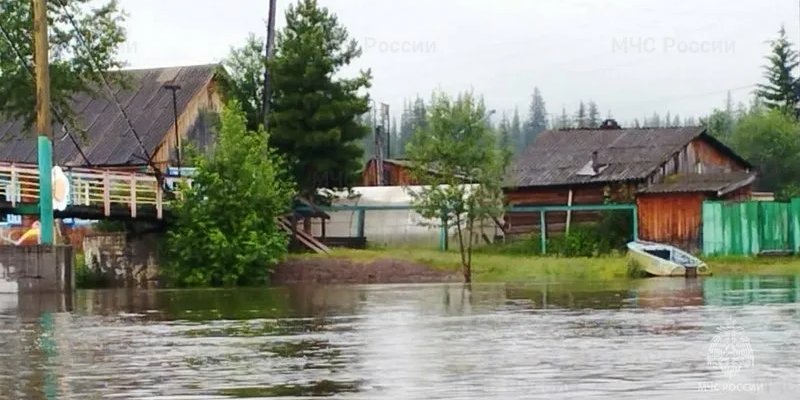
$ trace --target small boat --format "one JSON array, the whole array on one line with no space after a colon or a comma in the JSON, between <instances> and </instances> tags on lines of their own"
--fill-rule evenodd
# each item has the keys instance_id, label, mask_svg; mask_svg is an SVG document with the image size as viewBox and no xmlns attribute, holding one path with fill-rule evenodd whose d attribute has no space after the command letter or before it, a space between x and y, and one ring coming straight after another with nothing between
<instances>
[{"instance_id":1,"label":"small boat","mask_svg":"<svg viewBox=\"0 0 800 400\"><path fill-rule=\"evenodd\" d=\"M634 266L652 276L687 276L710 275L711 271L707 264L698 258L671 245L640 241L627 243L628 250L629 262Z\"/></svg>"}]
</instances>

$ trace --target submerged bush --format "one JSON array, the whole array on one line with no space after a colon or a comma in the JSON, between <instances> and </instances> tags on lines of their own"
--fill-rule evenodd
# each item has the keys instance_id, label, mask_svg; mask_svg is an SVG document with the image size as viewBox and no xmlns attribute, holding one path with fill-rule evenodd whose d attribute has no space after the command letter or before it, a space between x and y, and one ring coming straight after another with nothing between
<instances>
[{"instance_id":1,"label":"submerged bush","mask_svg":"<svg viewBox=\"0 0 800 400\"><path fill-rule=\"evenodd\" d=\"M198 170L191 187L181 194L182 199L174 209L175 221L169 232L167 249L168 261L163 274L171 286L216 286L253 285L266 283L273 268L287 251L287 238L278 225L276 219L288 212L294 195L294 186L288 178L283 162L268 144L268 135L263 131L251 132L246 129L246 119L236 103L223 110L218 141L212 153L195 161Z\"/></svg>"}]
</instances>

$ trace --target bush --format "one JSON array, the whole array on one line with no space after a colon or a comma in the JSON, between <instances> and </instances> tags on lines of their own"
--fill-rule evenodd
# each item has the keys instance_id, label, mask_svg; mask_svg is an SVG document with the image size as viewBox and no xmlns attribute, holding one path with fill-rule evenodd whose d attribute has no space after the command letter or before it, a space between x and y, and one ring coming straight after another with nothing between
<instances>
[{"instance_id":1,"label":"bush","mask_svg":"<svg viewBox=\"0 0 800 400\"><path fill-rule=\"evenodd\" d=\"M75 267L75 280L74 284L76 288L81 289L106 288L111 286L105 276L97 272L90 269L85 259L84 253L80 252L75 255L74 265Z\"/></svg>"},{"instance_id":2,"label":"bush","mask_svg":"<svg viewBox=\"0 0 800 400\"><path fill-rule=\"evenodd\" d=\"M168 234L167 263L163 274L171 286L215 286L254 285L266 283L273 268L287 252L288 239L275 220L288 212L294 195L294 186L286 177L286 169L283 162L268 145L268 136L264 131L247 132L245 117L236 103L223 109L221 129L214 151L206 157L199 157L195 162L197 172L191 188L186 190L174 209L175 221Z\"/></svg>"}]
</instances>

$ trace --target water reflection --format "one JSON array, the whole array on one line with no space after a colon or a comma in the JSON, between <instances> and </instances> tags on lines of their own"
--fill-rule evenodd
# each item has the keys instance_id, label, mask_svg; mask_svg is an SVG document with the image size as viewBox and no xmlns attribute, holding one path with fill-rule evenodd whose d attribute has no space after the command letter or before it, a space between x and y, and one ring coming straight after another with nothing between
<instances>
[{"instance_id":1,"label":"water reflection","mask_svg":"<svg viewBox=\"0 0 800 400\"><path fill-rule=\"evenodd\" d=\"M68 299L31 299L0 297L0 399L35 398L256 398L332 396L350 398L460 398L491 399L524 398L560 399L585 398L632 399L651 398L748 398L793 399L799 387L792 381L800 365L797 348L800 317L797 306L800 279L793 277L709 278L699 280L661 279L607 283L501 285L427 285L296 287L263 289L175 291L83 291ZM728 393L698 393L699 385L720 380L720 372L706 364L706 351L713 337L732 319L750 339L758 363L741 375L749 382L763 382L771 392L747 396Z\"/></svg>"}]
</instances>

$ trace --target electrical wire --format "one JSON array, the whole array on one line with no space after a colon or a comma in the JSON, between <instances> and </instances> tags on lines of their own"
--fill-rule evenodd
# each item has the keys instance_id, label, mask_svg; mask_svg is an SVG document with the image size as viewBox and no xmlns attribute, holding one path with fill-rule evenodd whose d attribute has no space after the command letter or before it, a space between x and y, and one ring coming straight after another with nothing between
<instances>
[{"instance_id":1,"label":"electrical wire","mask_svg":"<svg viewBox=\"0 0 800 400\"><path fill-rule=\"evenodd\" d=\"M162 171L156 166L134 126L123 106L122 106L111 87L103 72L99 70L98 63L95 59L82 32L80 30L76 21L68 9L66 0L58 0L57 2L62 9L68 21L74 30L79 43L84 48L92 67L100 78L101 81L107 94L114 103L118 110L125 120L128 126L129 130L133 134L146 158L147 162L154 171L158 180L162 180L163 176Z\"/></svg>"},{"instance_id":2,"label":"electrical wire","mask_svg":"<svg viewBox=\"0 0 800 400\"><path fill-rule=\"evenodd\" d=\"M77 150L88 166L94 166L88 158L77 140L70 131L68 124L67 124L59 107L55 104L50 103L53 114L58 122L60 123L65 133L58 141L63 141L68 136ZM32 77L35 77L35 72L33 68L16 47L10 37L7 30L0 23L0 31L5 39L8 43L15 55Z\"/></svg>"}]
</instances>

